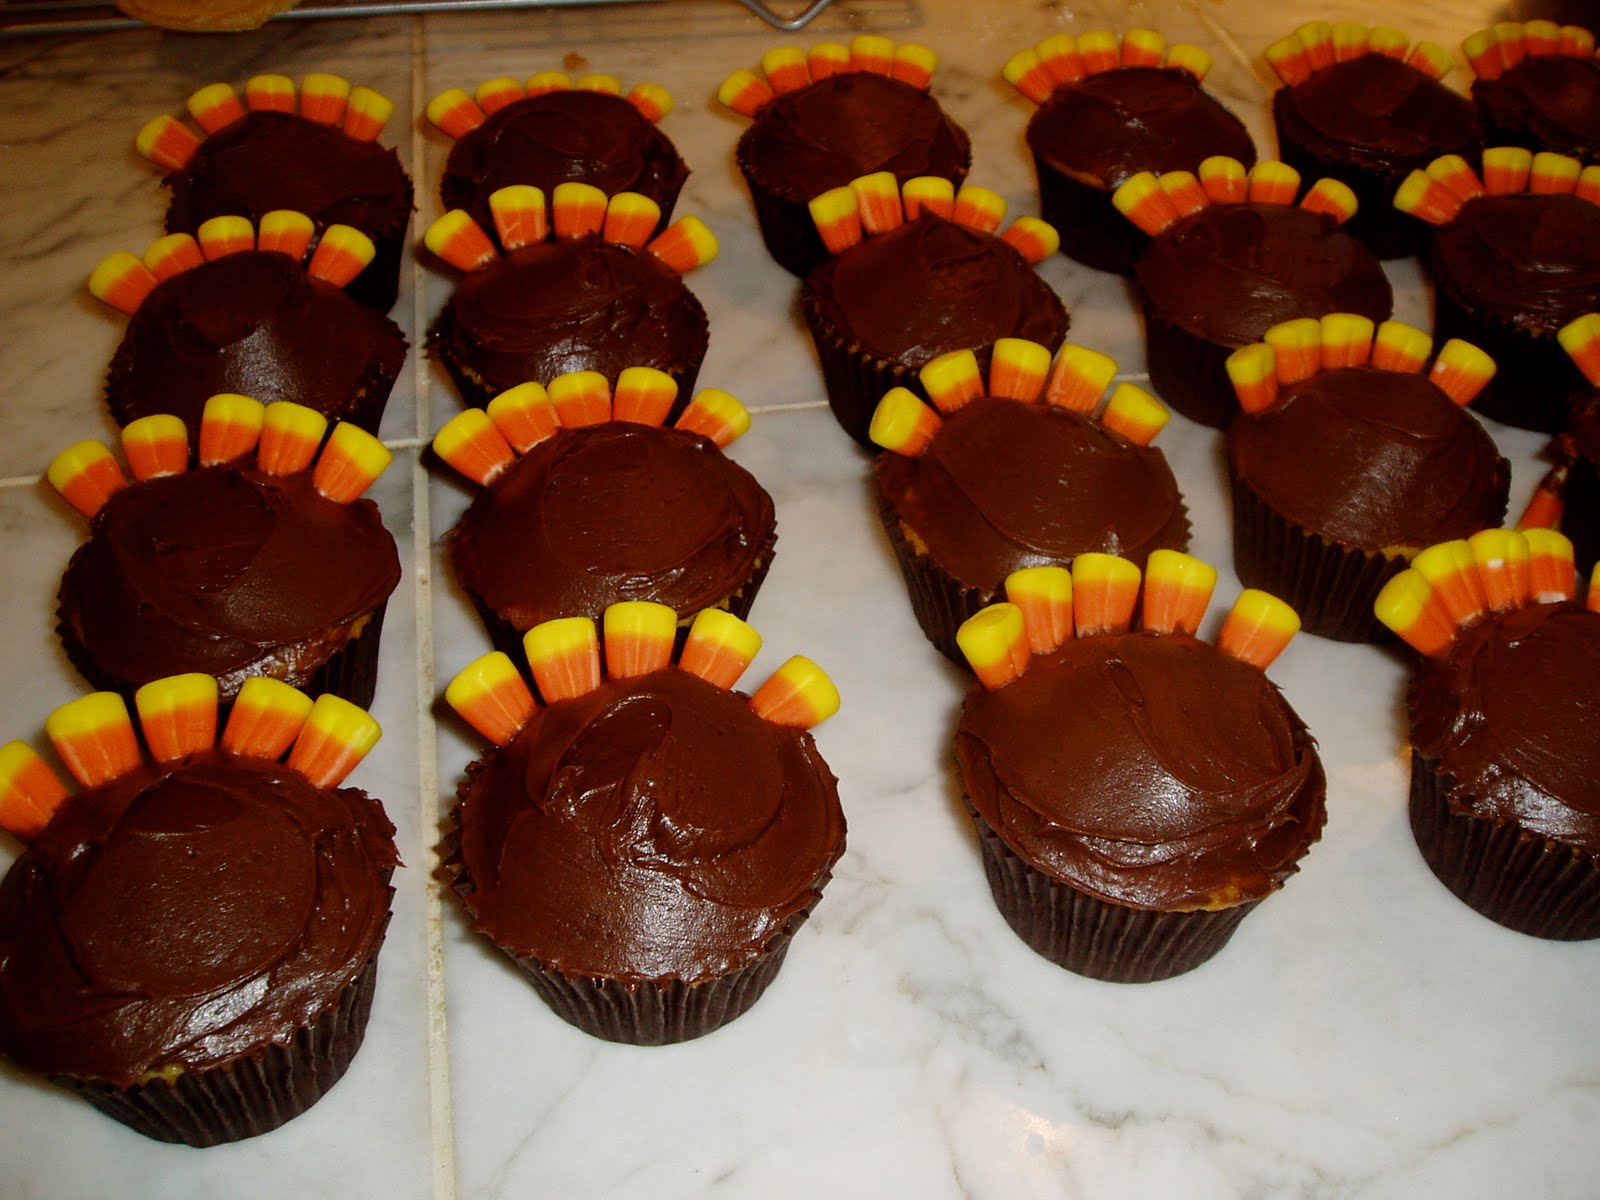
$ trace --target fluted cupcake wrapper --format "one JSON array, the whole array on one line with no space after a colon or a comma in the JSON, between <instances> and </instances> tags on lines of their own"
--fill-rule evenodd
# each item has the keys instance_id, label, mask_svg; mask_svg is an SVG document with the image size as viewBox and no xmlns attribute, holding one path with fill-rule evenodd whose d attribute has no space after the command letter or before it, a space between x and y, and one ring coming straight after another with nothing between
<instances>
[{"instance_id":1,"label":"fluted cupcake wrapper","mask_svg":"<svg viewBox=\"0 0 1600 1200\"><path fill-rule=\"evenodd\" d=\"M956 641L956 632L962 623L988 605L1004 597L997 591L987 591L962 584L928 555L915 548L907 539L899 518L889 503L879 494L878 499L879 515L901 568L913 612L924 634L938 651L960 667L967 669L967 661Z\"/></svg>"},{"instance_id":2,"label":"fluted cupcake wrapper","mask_svg":"<svg viewBox=\"0 0 1600 1200\"><path fill-rule=\"evenodd\" d=\"M1450 338L1459 338L1485 351L1496 363L1496 374L1469 405L1475 412L1505 424L1524 429L1554 433L1565 429L1569 411L1568 396L1583 385L1583 378L1553 334L1542 336L1523 331L1486 313L1471 313L1438 282L1437 271L1430 271L1435 281L1435 311L1434 346L1443 346Z\"/></svg>"},{"instance_id":3,"label":"fluted cupcake wrapper","mask_svg":"<svg viewBox=\"0 0 1600 1200\"><path fill-rule=\"evenodd\" d=\"M366 231L373 242L374 258L344 289L351 298L380 312L387 313L393 308L398 295L400 270L407 246L406 234L409 223L409 214L396 230L377 233Z\"/></svg>"},{"instance_id":4,"label":"fluted cupcake wrapper","mask_svg":"<svg viewBox=\"0 0 1600 1200\"><path fill-rule=\"evenodd\" d=\"M53 1080L79 1095L107 1115L152 1139L202 1148L240 1140L271 1131L308 1110L342 1078L363 1042L374 995L381 938L354 981L342 991L336 1006L320 1015L311 1025L298 1029L289 1045L271 1045L260 1053L217 1067L181 1073L172 1083L162 1077L126 1089L102 1080L56 1075Z\"/></svg>"},{"instance_id":5,"label":"fluted cupcake wrapper","mask_svg":"<svg viewBox=\"0 0 1600 1200\"><path fill-rule=\"evenodd\" d=\"M875 357L855 342L847 339L827 317L808 288L801 293L801 312L811 333L817 351L829 405L838 423L851 438L872 453L880 449L870 441L868 431L873 414L882 397L895 387L905 387L920 395L923 391L917 372L900 363ZM980 370L986 376L991 352L979 353Z\"/></svg>"},{"instance_id":6,"label":"fluted cupcake wrapper","mask_svg":"<svg viewBox=\"0 0 1600 1200\"><path fill-rule=\"evenodd\" d=\"M1253 900L1216 910L1164 911L1140 909L1101 900L1031 867L1004 843L996 831L968 805L978 832L985 871L996 906L1006 921L1023 941L1046 959L1076 974L1115 983L1155 982L1188 972L1214 956L1226 944L1244 917L1260 902Z\"/></svg>"},{"instance_id":7,"label":"fluted cupcake wrapper","mask_svg":"<svg viewBox=\"0 0 1600 1200\"><path fill-rule=\"evenodd\" d=\"M750 192L761 237L768 252L777 264L801 280L816 266L828 258L829 254L817 229L808 204L784 199L762 184L740 153L737 163Z\"/></svg>"},{"instance_id":8,"label":"fluted cupcake wrapper","mask_svg":"<svg viewBox=\"0 0 1600 1200\"><path fill-rule=\"evenodd\" d=\"M1339 641L1377 643L1393 641L1393 636L1373 615L1373 602L1386 582L1408 566L1409 558L1335 543L1273 511L1229 465L1233 503L1233 553L1236 572L1244 585L1262 590L1285 600L1300 616L1302 630Z\"/></svg>"},{"instance_id":9,"label":"fluted cupcake wrapper","mask_svg":"<svg viewBox=\"0 0 1600 1200\"><path fill-rule=\"evenodd\" d=\"M1194 421L1213 428L1225 429L1239 410L1238 400L1225 369L1226 360L1236 347L1219 346L1201 339L1154 313L1146 300L1144 304L1147 366L1152 390L1173 410Z\"/></svg>"},{"instance_id":10,"label":"fluted cupcake wrapper","mask_svg":"<svg viewBox=\"0 0 1600 1200\"><path fill-rule=\"evenodd\" d=\"M1458 781L1440 771L1438 761L1413 751L1409 811L1416 845L1435 876L1457 897L1480 914L1514 931L1549 940L1584 940L1600 937L1600 869L1594 858L1570 846L1549 841L1515 826L1462 812L1449 801Z\"/></svg>"},{"instance_id":11,"label":"fluted cupcake wrapper","mask_svg":"<svg viewBox=\"0 0 1600 1200\"><path fill-rule=\"evenodd\" d=\"M1034 153L1041 218L1055 229L1060 239L1060 252L1075 261L1100 270L1125 275L1130 273L1134 263L1149 241L1149 237L1117 210L1111 200L1111 190L1083 182L1061 172Z\"/></svg>"}]
</instances>

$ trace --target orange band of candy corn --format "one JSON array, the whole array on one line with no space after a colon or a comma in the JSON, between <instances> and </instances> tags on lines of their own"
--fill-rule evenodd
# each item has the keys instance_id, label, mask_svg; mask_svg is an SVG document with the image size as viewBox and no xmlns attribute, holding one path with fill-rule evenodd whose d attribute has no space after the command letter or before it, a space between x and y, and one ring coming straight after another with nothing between
<instances>
[{"instance_id":1,"label":"orange band of candy corn","mask_svg":"<svg viewBox=\"0 0 1600 1200\"><path fill-rule=\"evenodd\" d=\"M720 688L731 689L759 651L762 640L756 630L743 620L722 609L704 609L692 621L679 662L679 667Z\"/></svg>"},{"instance_id":2,"label":"orange band of candy corn","mask_svg":"<svg viewBox=\"0 0 1600 1200\"><path fill-rule=\"evenodd\" d=\"M499 651L493 651L475 660L456 674L445 690L446 703L492 744L508 745L533 716L536 706L533 695L509 656Z\"/></svg>"}]
</instances>

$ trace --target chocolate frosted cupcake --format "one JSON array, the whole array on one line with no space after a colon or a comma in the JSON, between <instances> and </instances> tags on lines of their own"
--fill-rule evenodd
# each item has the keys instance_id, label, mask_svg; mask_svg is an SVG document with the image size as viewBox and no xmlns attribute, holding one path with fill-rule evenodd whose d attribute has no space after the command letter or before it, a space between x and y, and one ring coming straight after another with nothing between
<instances>
[{"instance_id":1,"label":"chocolate frosted cupcake","mask_svg":"<svg viewBox=\"0 0 1600 1200\"><path fill-rule=\"evenodd\" d=\"M481 227L490 228L494 221L488 198L502 187L529 184L549 195L564 181L589 183L608 195L628 192L645 196L660 208L659 229L667 223L689 172L671 141L656 126L672 107L671 95L658 86L641 82L623 98L620 83L613 77L591 73L573 82L561 71L542 71L522 83L503 77L484 81L471 97L458 88L443 92L427 105L428 118L454 140L441 176L440 193L444 209L462 209Z\"/></svg>"},{"instance_id":2,"label":"chocolate frosted cupcake","mask_svg":"<svg viewBox=\"0 0 1600 1200\"><path fill-rule=\"evenodd\" d=\"M770 567L776 536L773 501L752 475L721 452L749 426L749 415L734 397L712 388L701 392L670 428L662 426L668 412L677 407L671 378L649 368L629 368L617 379L615 395L604 376L591 372L558 377L545 388L531 382L496 397L485 412L470 409L443 426L433 443L440 456L483 489L449 536L449 556L457 581L472 598L496 647L514 656L528 628L561 615L599 617L608 606L622 600L650 600L666 605L686 621L703 608L720 607L744 617Z\"/></svg>"},{"instance_id":3,"label":"chocolate frosted cupcake","mask_svg":"<svg viewBox=\"0 0 1600 1200\"><path fill-rule=\"evenodd\" d=\"M1436 291L1435 337L1458 337L1486 350L1500 370L1472 403L1477 412L1513 426L1556 433L1564 426L1567 397L1584 382L1557 341L1558 330L1584 314L1600 309L1600 167L1581 168L1576 159L1514 147L1494 147L1483 152L1480 176L1464 159L1446 156L1411 174L1395 195L1394 206L1436 226L1426 263Z\"/></svg>"},{"instance_id":4,"label":"chocolate frosted cupcake","mask_svg":"<svg viewBox=\"0 0 1600 1200\"><path fill-rule=\"evenodd\" d=\"M818 196L810 204L818 229L833 256L806 276L800 305L818 352L830 405L841 426L860 444L869 448L868 427L877 400L895 386L922 392L919 373L933 358L960 349L973 349L985 370L998 338L1025 338L1055 350L1064 339L1070 318L1055 293L1032 268L1055 252L1055 230L1036 218L1022 217L999 233L1006 202L994 192L967 184L959 190L938 177L920 177L901 186L885 171Z\"/></svg>"},{"instance_id":5,"label":"chocolate frosted cupcake","mask_svg":"<svg viewBox=\"0 0 1600 1200\"><path fill-rule=\"evenodd\" d=\"M1080 263L1126 275L1147 238L1120 217L1110 199L1114 189L1138 172L1194 171L1207 158L1222 154L1250 166L1255 160L1254 146L1242 123L1200 86L1213 63L1210 54L1189 44L1168 45L1160 33L1135 29L1122 37L1105 30L1073 36L1057 34L1011 57L1002 75L1039 108L1027 125L1027 143L1035 162L1042 217L1061 234L1061 250Z\"/></svg>"},{"instance_id":6,"label":"chocolate frosted cupcake","mask_svg":"<svg viewBox=\"0 0 1600 1200\"><path fill-rule=\"evenodd\" d=\"M1503 926L1537 937L1565 940L1600 938L1600 771L1593 732L1600 715L1600 588L1591 579L1585 608L1574 601L1576 582L1570 542L1549 530L1490 530L1463 541L1432 548L1454 565L1449 574L1404 573L1391 582L1376 604L1377 615L1425 657L1415 669L1406 700L1412 749L1411 822L1418 847L1433 873L1466 904Z\"/></svg>"},{"instance_id":7,"label":"chocolate frosted cupcake","mask_svg":"<svg viewBox=\"0 0 1600 1200\"><path fill-rule=\"evenodd\" d=\"M1019 568L1067 563L1086 550L1116 552L1141 565L1154 549L1187 547L1190 522L1165 455L1148 445L1169 418L1163 406L1133 384L1120 384L1100 412L1101 395L1117 369L1114 360L1073 344L1063 348L1053 367L1044 346L1005 338L996 345L986 392L972 351L957 351L934 361L921 374L933 408L903 388L886 394L873 417L872 438L890 452L879 455L874 471L879 513L906 580L913 610L926 636L940 652L960 663L955 633L963 621L999 598L1005 578Z\"/></svg>"},{"instance_id":8,"label":"chocolate frosted cupcake","mask_svg":"<svg viewBox=\"0 0 1600 1200\"><path fill-rule=\"evenodd\" d=\"M1307 23L1266 49L1266 59L1284 86L1274 94L1272 110L1281 159L1306 176L1330 176L1350 186L1359 207L1345 229L1383 259L1419 254L1428 242L1426 226L1393 209L1390 200L1407 174L1443 154L1477 155L1482 147L1476 115L1470 101L1439 82L1453 68L1448 51L1429 41L1410 46L1408 37L1393 29L1319 20Z\"/></svg>"},{"instance_id":9,"label":"chocolate frosted cupcake","mask_svg":"<svg viewBox=\"0 0 1600 1200\"><path fill-rule=\"evenodd\" d=\"M354 301L342 289L372 260L372 242L349 226L330 226L306 259L316 228L305 214L279 210L262 217L258 228L244 217L222 216L204 222L196 235L174 233L151 244L141 259L123 251L104 259L88 281L92 294L131 318L107 373L106 400L119 426L150 415L175 415L191 430L198 426L206 401L215 394L246 394L266 403L287 400L376 434L393 384L405 360L408 342L398 326L384 315Z\"/></svg>"},{"instance_id":10,"label":"chocolate frosted cupcake","mask_svg":"<svg viewBox=\"0 0 1600 1200\"><path fill-rule=\"evenodd\" d=\"M57 753L84 789L70 796L47 764L22 741L0 748L0 824L29 843L0 884L0 1050L18 1068L60 1084L139 1133L161 1141L209 1146L266 1133L310 1108L342 1077L363 1041L392 894L388 879L399 862L391 825L378 800L340 784L381 735L369 714L332 696L312 699L274 680L253 679L235 703L219 743L216 682L205 675L182 675L149 683L137 694L146 761L122 698L108 692L90 694L57 709L45 723Z\"/></svg>"},{"instance_id":11,"label":"chocolate frosted cupcake","mask_svg":"<svg viewBox=\"0 0 1600 1200\"><path fill-rule=\"evenodd\" d=\"M195 233L211 217L242 216L255 224L275 210L294 210L313 219L313 242L334 225L352 226L366 235L374 245L373 260L348 286L350 296L384 313L393 306L413 198L412 185L395 151L376 142L395 105L376 91L324 73L303 78L298 93L292 80L282 75L258 75L247 82L243 101L227 83L212 83L189 96L187 108L203 132L202 138L168 115L145 124L136 141L140 152L168 173L162 183L172 191L165 222L168 233Z\"/></svg>"},{"instance_id":12,"label":"chocolate frosted cupcake","mask_svg":"<svg viewBox=\"0 0 1600 1200\"><path fill-rule=\"evenodd\" d=\"M775 262L802 278L829 255L807 209L813 198L865 176L887 171L899 184L919 176L936 176L961 184L971 164L971 149L966 133L947 116L928 92L938 58L928 49L914 44L896 45L880 35L858 35L849 44L821 43L806 51L784 46L763 54L760 74L741 68L725 79L717 94L722 104L753 121L737 143L736 162L750 190L763 240Z\"/></svg>"},{"instance_id":13,"label":"chocolate frosted cupcake","mask_svg":"<svg viewBox=\"0 0 1600 1200\"><path fill-rule=\"evenodd\" d=\"M1432 346L1424 332L1391 320L1380 326L1350 313L1275 325L1261 342L1240 350L1227 360L1243 412L1229 426L1226 445L1233 502L1235 568L1242 583L1282 597L1298 611L1305 630L1338 640L1373 641L1384 636L1371 608L1382 586L1426 546L1467 535L1504 519L1509 488L1510 466L1464 407L1494 373L1494 365L1480 350L1459 341L1444 345L1426 378L1422 373Z\"/></svg>"},{"instance_id":14,"label":"chocolate frosted cupcake","mask_svg":"<svg viewBox=\"0 0 1600 1200\"><path fill-rule=\"evenodd\" d=\"M567 618L536 626L527 636L527 659L544 705L538 706L510 659L497 651L470 665L449 686L445 698L496 747L470 767L458 793L446 864L475 929L510 957L556 1014L594 1037L647 1046L704 1036L747 1011L777 975L793 935L815 906L844 847L845 825L833 777L807 730L836 711L839 697L825 674L806 658L790 658L750 698L730 690L761 644L754 629L714 609L697 617L677 664L672 661L677 615L662 605L633 601L609 607L604 616L605 678L594 621Z\"/></svg>"},{"instance_id":15,"label":"chocolate frosted cupcake","mask_svg":"<svg viewBox=\"0 0 1600 1200\"><path fill-rule=\"evenodd\" d=\"M1186 172L1136 175L1114 193L1114 204L1151 237L1133 269L1144 312L1148 368L1153 389L1177 411L1202 424L1225 429L1238 409L1223 363L1233 351L1260 339L1273 324L1333 312L1352 312L1377 322L1391 316L1393 291L1376 257L1340 227L1357 211L1351 189L1334 179L1321 179L1294 204L1301 182L1298 172L1278 161L1259 162L1249 170L1226 157L1203 161L1197 176Z\"/></svg>"},{"instance_id":16,"label":"chocolate frosted cupcake","mask_svg":"<svg viewBox=\"0 0 1600 1200\"><path fill-rule=\"evenodd\" d=\"M1019 937L1040 954L1074 973L1114 982L1149 982L1188 972L1221 950L1245 916L1290 877L1324 825L1325 776L1312 737L1264 672L1298 627L1292 609L1259 591L1241 593L1214 646L1194 637L1215 581L1216 571L1184 554L1153 553L1144 582L1141 627L1132 629L1141 572L1125 560L1098 554L1080 555L1071 572L1044 566L1007 579L1008 602L984 609L961 628L960 642L980 681L966 696L954 739L964 797L978 830L984 866L997 907Z\"/></svg>"},{"instance_id":17,"label":"chocolate frosted cupcake","mask_svg":"<svg viewBox=\"0 0 1600 1200\"><path fill-rule=\"evenodd\" d=\"M1568 397L1568 413L1565 430L1547 445L1543 456L1553 464L1536 487L1516 528L1558 529L1572 543L1576 572L1587 575L1600 559L1600 313L1591 313L1577 319L1558 332L1558 340L1587 380L1589 385Z\"/></svg>"},{"instance_id":18,"label":"chocolate frosted cupcake","mask_svg":"<svg viewBox=\"0 0 1600 1200\"><path fill-rule=\"evenodd\" d=\"M1468 36L1461 47L1476 77L1470 90L1490 145L1511 145L1558 152L1589 163L1600 162L1600 60L1596 59L1594 34L1579 25L1558 26L1552 21L1537 20L1524 23L1505 21Z\"/></svg>"},{"instance_id":19,"label":"chocolate frosted cupcake","mask_svg":"<svg viewBox=\"0 0 1600 1200\"><path fill-rule=\"evenodd\" d=\"M390 454L377 440L352 425L338 425L319 454L326 420L308 409L280 402L266 408L244 396L218 396L208 406L198 434L198 468L189 469L191 455L182 424L171 416L143 418L124 429L123 446L136 483L129 487L114 457L97 441L80 442L58 456L47 471L51 483L90 520L90 536L69 561L58 596L58 629L68 657L93 685L131 697L139 687L157 678L196 671L216 678L225 702L233 699L249 676L270 675L313 695L329 692L364 707L372 702L385 606L401 576L397 550L375 504L358 498L390 462Z\"/></svg>"},{"instance_id":20,"label":"chocolate frosted cupcake","mask_svg":"<svg viewBox=\"0 0 1600 1200\"><path fill-rule=\"evenodd\" d=\"M705 309L683 283L680 276L716 257L717 240L697 217L685 216L658 235L659 209L652 200L629 192L610 197L588 184L563 183L554 190L547 219L545 193L526 184L505 187L489 196L499 248L463 210L453 210L430 225L424 240L433 253L465 273L430 332L429 344L467 404L483 408L493 396L531 380L549 380L568 372L595 371L613 380L628 366L648 366L670 375L684 399L690 394L710 341Z\"/></svg>"}]
</instances>

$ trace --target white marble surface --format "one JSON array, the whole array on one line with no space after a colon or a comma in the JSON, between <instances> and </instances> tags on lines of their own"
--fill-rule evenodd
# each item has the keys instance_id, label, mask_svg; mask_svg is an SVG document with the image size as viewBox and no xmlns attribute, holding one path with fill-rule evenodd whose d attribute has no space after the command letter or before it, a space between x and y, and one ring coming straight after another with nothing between
<instances>
[{"instance_id":1,"label":"white marble surface","mask_svg":"<svg viewBox=\"0 0 1600 1200\"><path fill-rule=\"evenodd\" d=\"M781 548L751 618L767 639L754 679L797 651L818 659L841 686L844 709L818 731L850 819L849 852L773 988L747 1016L700 1042L652 1050L591 1041L550 1014L508 964L473 936L432 877L438 816L477 745L437 705L441 682L486 646L437 553L465 493L418 466L418 448L457 407L444 376L414 356L382 428L398 457L375 493L402 547L406 576L388 614L376 711L387 736L353 779L386 800L406 858L367 1043L345 1080L313 1111L271 1135L207 1152L161 1146L122 1129L70 1096L0 1068L0 1196L693 1197L1468 1197L1596 1195L1600 1110L1600 946L1540 943L1481 920L1439 887L1414 850L1405 818L1397 659L1302 636L1270 672L1319 737L1329 776L1327 832L1284 891L1254 913L1220 956L1188 977L1129 988L1069 976L1023 947L993 910L946 750L962 678L922 641L869 506L865 459L833 424L794 304L795 283L765 258L730 154L741 124L710 98L723 75L772 46L872 30L930 45L944 58L934 89L977 146L973 178L1006 194L1015 213L1036 211L1021 135L1030 107L997 78L1008 54L1053 32L1145 25L1213 51L1212 84L1270 151L1262 46L1315 14L1392 24L1451 46L1498 14L1472 0L1175 0L991 3L962 0L841 0L806 33L778 36L728 0L672 0L625 7L274 25L248 37L183 38L146 32L0 44L0 462L2 739L41 741L44 715L83 687L52 641L51 598L82 524L38 478L47 460L74 439L113 434L98 388L122 321L87 297L82 283L101 256L154 239L163 203L154 173L131 148L137 126L210 80L327 69L384 89L400 106L390 133L420 184L417 235L437 211L433 189L447 141L415 116L439 89L559 66L572 54L625 81L663 83L678 101L664 125L694 170L679 211L701 214L721 238L721 258L689 280L711 314L713 340L701 382L731 390L757 412L753 429L732 451L776 496ZM1161 437L1194 513L1196 552L1222 568L1218 609L1235 595L1216 435L1177 418ZM1139 325L1121 282L1057 259L1043 269L1073 311L1073 338L1112 352L1136 379L1142 362ZM449 284L420 263L408 268L396 316L416 341ZM1495 429L1514 466L1513 512L1534 486L1539 438ZM1402 316L1426 325L1429 300L1413 269L1394 266Z\"/></svg>"}]
</instances>

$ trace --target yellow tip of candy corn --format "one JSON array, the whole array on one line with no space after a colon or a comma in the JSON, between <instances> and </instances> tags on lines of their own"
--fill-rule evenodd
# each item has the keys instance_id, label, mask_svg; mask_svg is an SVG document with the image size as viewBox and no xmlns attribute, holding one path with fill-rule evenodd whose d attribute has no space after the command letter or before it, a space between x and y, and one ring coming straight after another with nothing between
<instances>
[{"instance_id":1,"label":"yellow tip of candy corn","mask_svg":"<svg viewBox=\"0 0 1600 1200\"><path fill-rule=\"evenodd\" d=\"M114 692L94 692L55 708L45 721L46 733L60 758L74 778L85 787L93 787L118 777L139 764L141 756L133 724L122 697Z\"/></svg>"},{"instance_id":2,"label":"yellow tip of candy corn","mask_svg":"<svg viewBox=\"0 0 1600 1200\"><path fill-rule=\"evenodd\" d=\"M572 86L571 80L567 74L558 70L543 70L535 73L526 80L526 90L528 97L534 97L553 92L570 90Z\"/></svg>"},{"instance_id":3,"label":"yellow tip of candy corn","mask_svg":"<svg viewBox=\"0 0 1600 1200\"><path fill-rule=\"evenodd\" d=\"M606 673L610 678L621 679L647 674L670 667L677 626L677 615L670 606L648 601L626 601L608 605L602 617Z\"/></svg>"},{"instance_id":4,"label":"yellow tip of candy corn","mask_svg":"<svg viewBox=\"0 0 1600 1200\"><path fill-rule=\"evenodd\" d=\"M569 617L543 622L528 630L523 639L524 650L536 684L546 703L575 698L593 690L600 685L599 643L593 620L587 617Z\"/></svg>"},{"instance_id":5,"label":"yellow tip of candy corn","mask_svg":"<svg viewBox=\"0 0 1600 1200\"><path fill-rule=\"evenodd\" d=\"M679 662L681 668L720 688L731 689L759 651L762 641L758 632L745 621L722 609L704 609L692 621Z\"/></svg>"},{"instance_id":6,"label":"yellow tip of candy corn","mask_svg":"<svg viewBox=\"0 0 1600 1200\"><path fill-rule=\"evenodd\" d=\"M821 667L807 657L796 655L786 661L750 698L750 706L759 716L773 724L809 729L836 713L840 705L840 697L836 687Z\"/></svg>"},{"instance_id":7,"label":"yellow tip of candy corn","mask_svg":"<svg viewBox=\"0 0 1600 1200\"><path fill-rule=\"evenodd\" d=\"M345 504L353 502L380 476L392 460L392 453L372 434L345 421L337 424L319 456L313 472L313 486L322 496L336 503Z\"/></svg>"},{"instance_id":8,"label":"yellow tip of candy corn","mask_svg":"<svg viewBox=\"0 0 1600 1200\"><path fill-rule=\"evenodd\" d=\"M338 786L382 737L381 726L368 712L354 704L331 694L324 694L314 701L304 724L290 750L286 764L317 786L329 788Z\"/></svg>"},{"instance_id":9,"label":"yellow tip of candy corn","mask_svg":"<svg viewBox=\"0 0 1600 1200\"><path fill-rule=\"evenodd\" d=\"M698 393L675 422L676 428L708 437L720 447L725 447L749 430L752 418L744 405L729 393L715 388L705 388Z\"/></svg>"},{"instance_id":10,"label":"yellow tip of candy corn","mask_svg":"<svg viewBox=\"0 0 1600 1200\"><path fill-rule=\"evenodd\" d=\"M209 674L187 673L155 680L140 687L135 693L134 699L145 741L154 759L159 762L172 761L213 746L216 742L219 694L217 680Z\"/></svg>"},{"instance_id":11,"label":"yellow tip of candy corn","mask_svg":"<svg viewBox=\"0 0 1600 1200\"><path fill-rule=\"evenodd\" d=\"M580 76L574 83L574 89L596 92L616 96L621 96L621 85L619 80L613 76L602 73L591 73Z\"/></svg>"},{"instance_id":12,"label":"yellow tip of candy corn","mask_svg":"<svg viewBox=\"0 0 1600 1200\"><path fill-rule=\"evenodd\" d=\"M906 457L917 457L922 453L942 425L940 416L905 387L897 387L884 395L875 409L868 430L869 439L878 446Z\"/></svg>"},{"instance_id":13,"label":"yellow tip of candy corn","mask_svg":"<svg viewBox=\"0 0 1600 1200\"><path fill-rule=\"evenodd\" d=\"M492 744L505 745L511 742L532 716L536 707L534 698L509 656L498 650L475 659L455 675L445 690L446 703Z\"/></svg>"},{"instance_id":14,"label":"yellow tip of candy corn","mask_svg":"<svg viewBox=\"0 0 1600 1200\"><path fill-rule=\"evenodd\" d=\"M1220 632L1217 645L1224 653L1265 670L1281 653L1299 630L1301 621L1294 609L1280 599L1255 589L1245 589L1240 594L1229 613Z\"/></svg>"},{"instance_id":15,"label":"yellow tip of candy corn","mask_svg":"<svg viewBox=\"0 0 1600 1200\"><path fill-rule=\"evenodd\" d=\"M66 788L36 752L24 742L14 741L0 747L0 826L24 841L30 841L41 832L55 811L68 796Z\"/></svg>"},{"instance_id":16,"label":"yellow tip of candy corn","mask_svg":"<svg viewBox=\"0 0 1600 1200\"><path fill-rule=\"evenodd\" d=\"M281 680L254 675L245 680L236 696L223 731L221 744L224 749L238 755L273 760L278 759L295 742L313 707L312 698Z\"/></svg>"},{"instance_id":17,"label":"yellow tip of candy corn","mask_svg":"<svg viewBox=\"0 0 1600 1200\"><path fill-rule=\"evenodd\" d=\"M1006 577L1003 585L1007 601L1021 611L1030 651L1035 654L1049 654L1073 636L1073 591L1070 571L1058 565L1042 565L1016 570Z\"/></svg>"},{"instance_id":18,"label":"yellow tip of candy corn","mask_svg":"<svg viewBox=\"0 0 1600 1200\"><path fill-rule=\"evenodd\" d=\"M957 644L983 687L988 690L997 690L1013 682L1026 671L1030 655L1029 643L1023 611L1017 604L1007 602L989 605L962 623L956 633Z\"/></svg>"}]
</instances>

